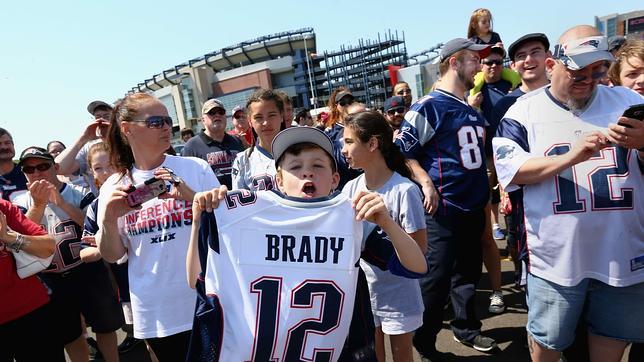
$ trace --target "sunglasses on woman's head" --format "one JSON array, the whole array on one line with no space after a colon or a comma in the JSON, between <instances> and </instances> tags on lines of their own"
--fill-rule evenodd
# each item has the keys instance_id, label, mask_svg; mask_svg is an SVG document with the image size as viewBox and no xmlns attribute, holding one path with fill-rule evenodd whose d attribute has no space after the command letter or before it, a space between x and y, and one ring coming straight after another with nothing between
<instances>
[{"instance_id":1,"label":"sunglasses on woman's head","mask_svg":"<svg viewBox=\"0 0 644 362\"><path fill-rule=\"evenodd\" d=\"M350 105L354 103L354 99L352 98L348 98L350 99L343 99L338 102L339 105L343 107Z\"/></svg>"},{"instance_id":2,"label":"sunglasses on woman's head","mask_svg":"<svg viewBox=\"0 0 644 362\"><path fill-rule=\"evenodd\" d=\"M38 164L34 166L22 166L22 172L26 174L32 174L37 170L41 172L47 171L51 168L53 164L48 162L49 163L44 163Z\"/></svg>"},{"instance_id":3,"label":"sunglasses on woman's head","mask_svg":"<svg viewBox=\"0 0 644 362\"><path fill-rule=\"evenodd\" d=\"M166 124L171 128L173 124L173 121L171 117L167 116L151 116L143 120L136 120L132 122L137 122L141 123L142 122L146 123L146 127L148 128L155 129L159 129L163 128Z\"/></svg>"}]
</instances>

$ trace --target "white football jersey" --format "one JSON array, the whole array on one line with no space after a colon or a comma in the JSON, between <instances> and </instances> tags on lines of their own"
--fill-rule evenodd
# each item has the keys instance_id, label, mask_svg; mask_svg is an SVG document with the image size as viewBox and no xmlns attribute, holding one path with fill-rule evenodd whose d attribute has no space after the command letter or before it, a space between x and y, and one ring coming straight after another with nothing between
<instances>
[{"instance_id":1,"label":"white football jersey","mask_svg":"<svg viewBox=\"0 0 644 362\"><path fill-rule=\"evenodd\" d=\"M275 162L271 154L266 150L256 145L251 153L249 148L243 152L238 153L233 163L232 170L232 189L244 189L256 191L269 190L276 189L275 184L275 177L276 173Z\"/></svg>"},{"instance_id":2,"label":"white football jersey","mask_svg":"<svg viewBox=\"0 0 644 362\"><path fill-rule=\"evenodd\" d=\"M530 268L530 273L563 286L577 285L583 278L593 278L613 286L626 286L644 282L644 167L638 161L637 151L613 146L604 149L592 157L542 182L523 186L523 198ZM621 87L610 88L599 85L589 104L583 109L575 113L556 100L547 88L527 94L518 100L505 114L493 143L496 170L501 184L508 192L520 187L510 183L523 163L532 158L559 155L567 153L584 134L595 130L606 133L608 124L615 123L629 105L642 103L642 97L631 90Z\"/></svg>"},{"instance_id":3,"label":"white football jersey","mask_svg":"<svg viewBox=\"0 0 644 362\"><path fill-rule=\"evenodd\" d=\"M54 257L49 268L44 272L61 273L70 270L78 266L82 263L80 256L82 230L82 226L73 221L69 215L59 207L50 202L45 208L40 224L44 226L47 230L49 235L53 236L56 242L56 247ZM79 209L84 210L89 206L95 197L89 190L81 187L69 184L63 184L60 194L65 202ZM33 200L30 193L22 193L13 201L16 205L27 210L33 205Z\"/></svg>"},{"instance_id":4,"label":"white football jersey","mask_svg":"<svg viewBox=\"0 0 644 362\"><path fill-rule=\"evenodd\" d=\"M200 243L209 242L205 278L206 294L216 297L224 316L212 330L221 331L221 336L208 336L218 342L219 361L273 361L314 360L337 361L348 333L352 315L362 238L362 224L355 221L351 201L344 195L307 201L285 197L273 192L252 192L240 190L230 192L224 203L214 212L202 218Z\"/></svg>"}]
</instances>

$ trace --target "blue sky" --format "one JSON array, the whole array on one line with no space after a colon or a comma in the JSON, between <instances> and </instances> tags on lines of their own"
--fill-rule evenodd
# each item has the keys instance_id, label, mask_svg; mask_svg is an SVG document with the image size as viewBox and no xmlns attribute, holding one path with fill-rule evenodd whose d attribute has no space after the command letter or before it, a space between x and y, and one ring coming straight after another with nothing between
<instances>
[{"instance_id":1,"label":"blue sky","mask_svg":"<svg viewBox=\"0 0 644 362\"><path fill-rule=\"evenodd\" d=\"M43 145L56 138L69 146L76 140L91 119L85 108L90 101L100 99L110 102L122 96L136 84L167 68L214 50L264 35L307 27L314 27L319 51L338 49L342 44L355 45L359 38L372 39L388 30L404 32L409 54L414 53L455 37L465 37L470 13L484 3L468 1L346 1L201 1L132 0L50 1L5 1L0 17L0 125L13 133L17 152L31 145ZM558 1L544 0L531 2L486 1L484 6L492 11L495 31L500 34L506 46L523 34L531 32L544 32L554 41L565 29L578 24L593 24L595 14L601 16L638 10L636 1Z\"/></svg>"}]
</instances>

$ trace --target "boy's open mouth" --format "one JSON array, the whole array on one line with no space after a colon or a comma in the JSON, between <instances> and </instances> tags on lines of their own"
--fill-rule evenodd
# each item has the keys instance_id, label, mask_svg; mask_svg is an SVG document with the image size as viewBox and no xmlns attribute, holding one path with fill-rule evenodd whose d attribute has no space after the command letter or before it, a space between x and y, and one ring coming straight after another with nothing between
<instances>
[{"instance_id":1,"label":"boy's open mouth","mask_svg":"<svg viewBox=\"0 0 644 362\"><path fill-rule=\"evenodd\" d=\"M311 182L306 182L303 187L302 190L303 193L308 196L313 197L315 194L316 189L315 185Z\"/></svg>"}]
</instances>

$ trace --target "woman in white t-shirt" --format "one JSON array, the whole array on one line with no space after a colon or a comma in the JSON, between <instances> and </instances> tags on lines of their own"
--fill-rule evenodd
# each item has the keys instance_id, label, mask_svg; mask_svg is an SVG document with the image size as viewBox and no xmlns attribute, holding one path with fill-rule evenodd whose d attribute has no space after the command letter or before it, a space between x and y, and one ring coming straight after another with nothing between
<instances>
[{"instance_id":1,"label":"woman in white t-shirt","mask_svg":"<svg viewBox=\"0 0 644 362\"><path fill-rule=\"evenodd\" d=\"M411 172L407 167L403 156L393 141L393 130L383 115L377 112L367 111L349 115L344 122L343 144L342 153L351 169L362 169L364 173L347 183L342 190L351 197L363 190L376 191L381 195L391 216L418 244L424 253L427 246L426 226L421 191L411 180ZM366 275L371 299L371 304L376 328L375 344L378 361L385 361L384 334L389 336L394 361L409 361L413 360L412 345L412 336L414 331L421 326L424 307L418 280L396 276L361 259L360 265ZM378 232L373 224L364 221L365 235Z\"/></svg>"},{"instance_id":2,"label":"woman in white t-shirt","mask_svg":"<svg viewBox=\"0 0 644 362\"><path fill-rule=\"evenodd\" d=\"M142 93L136 93L127 96L115 107L108 132L108 141L111 162L117 170L102 186L99 198L97 243L103 258L113 263L127 253L129 261L128 268L135 337L146 340L160 361L184 361L188 346L196 294L185 284L184 269L192 221L191 201L196 191L209 190L220 185L205 160L189 157L184 158L165 154L172 138L172 121L164 105L152 96ZM163 180L167 191L152 199L142 198L142 204L131 207L128 203L127 197L133 186L154 178Z\"/></svg>"}]
</instances>

